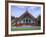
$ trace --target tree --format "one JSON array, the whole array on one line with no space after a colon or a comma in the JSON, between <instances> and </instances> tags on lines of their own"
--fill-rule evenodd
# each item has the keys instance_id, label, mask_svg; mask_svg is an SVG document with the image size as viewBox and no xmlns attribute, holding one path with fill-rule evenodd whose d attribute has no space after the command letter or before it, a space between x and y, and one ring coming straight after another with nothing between
<instances>
[{"instance_id":1,"label":"tree","mask_svg":"<svg viewBox=\"0 0 46 37\"><path fill-rule=\"evenodd\" d=\"M13 16L11 16L11 25L14 26L15 26L16 22L15 24L15 17Z\"/></svg>"},{"instance_id":2,"label":"tree","mask_svg":"<svg viewBox=\"0 0 46 37\"><path fill-rule=\"evenodd\" d=\"M41 26L41 15L39 15L38 18L38 26Z\"/></svg>"},{"instance_id":3,"label":"tree","mask_svg":"<svg viewBox=\"0 0 46 37\"><path fill-rule=\"evenodd\" d=\"M16 18L13 16L11 16L11 21L14 19Z\"/></svg>"}]
</instances>

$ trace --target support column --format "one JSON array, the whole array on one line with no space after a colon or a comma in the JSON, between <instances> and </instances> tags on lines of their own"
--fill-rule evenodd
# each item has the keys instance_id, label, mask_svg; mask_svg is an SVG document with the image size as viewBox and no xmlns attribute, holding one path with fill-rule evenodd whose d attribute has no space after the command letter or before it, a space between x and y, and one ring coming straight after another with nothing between
<instances>
[{"instance_id":1,"label":"support column","mask_svg":"<svg viewBox=\"0 0 46 37\"><path fill-rule=\"evenodd\" d=\"M38 26L38 20L36 18L35 20L34 23L35 21L35 26Z\"/></svg>"}]
</instances>

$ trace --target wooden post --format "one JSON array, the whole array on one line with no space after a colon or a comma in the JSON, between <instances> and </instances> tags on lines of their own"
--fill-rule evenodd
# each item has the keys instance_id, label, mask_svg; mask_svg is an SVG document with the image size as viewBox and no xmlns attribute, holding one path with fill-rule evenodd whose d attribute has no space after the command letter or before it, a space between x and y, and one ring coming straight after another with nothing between
<instances>
[{"instance_id":1,"label":"wooden post","mask_svg":"<svg viewBox=\"0 0 46 37\"><path fill-rule=\"evenodd\" d=\"M35 22L35 26L38 26L38 19L36 17Z\"/></svg>"}]
</instances>

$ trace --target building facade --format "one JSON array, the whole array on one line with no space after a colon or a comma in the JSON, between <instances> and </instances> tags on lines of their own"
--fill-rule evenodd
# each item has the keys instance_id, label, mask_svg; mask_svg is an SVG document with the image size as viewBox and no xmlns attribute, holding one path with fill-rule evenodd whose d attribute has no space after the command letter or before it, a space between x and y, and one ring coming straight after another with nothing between
<instances>
[{"instance_id":1,"label":"building facade","mask_svg":"<svg viewBox=\"0 0 46 37\"><path fill-rule=\"evenodd\" d=\"M16 26L27 26L25 25L33 26L37 26L38 23L37 18L36 18L33 16L27 11L18 18L16 18Z\"/></svg>"}]
</instances>

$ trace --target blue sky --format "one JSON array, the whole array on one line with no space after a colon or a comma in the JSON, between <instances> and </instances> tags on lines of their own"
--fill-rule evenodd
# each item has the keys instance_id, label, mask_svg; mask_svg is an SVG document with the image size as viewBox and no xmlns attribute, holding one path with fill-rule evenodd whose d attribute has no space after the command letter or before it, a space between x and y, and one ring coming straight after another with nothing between
<instances>
[{"instance_id":1,"label":"blue sky","mask_svg":"<svg viewBox=\"0 0 46 37\"><path fill-rule=\"evenodd\" d=\"M11 9L12 14L11 15L16 17L20 17L24 12L25 14L26 9L27 9L29 13L33 15L35 17L37 17L40 13L41 15L41 8L37 6L17 6L13 5L12 4Z\"/></svg>"}]
</instances>

